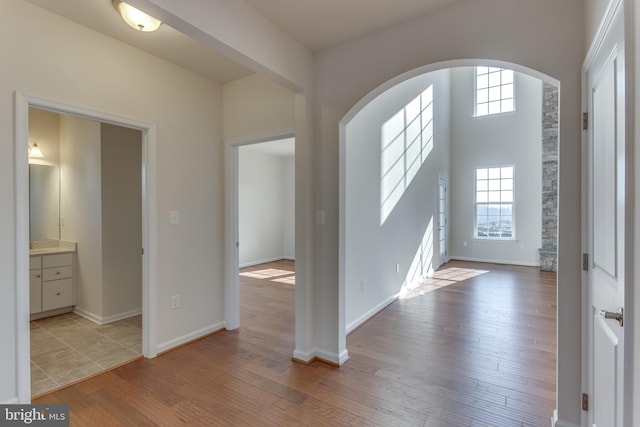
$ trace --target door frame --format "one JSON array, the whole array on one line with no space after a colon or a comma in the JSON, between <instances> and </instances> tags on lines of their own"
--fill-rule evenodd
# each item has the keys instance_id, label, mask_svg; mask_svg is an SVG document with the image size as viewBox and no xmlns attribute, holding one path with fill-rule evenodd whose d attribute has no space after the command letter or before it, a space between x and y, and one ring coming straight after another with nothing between
<instances>
[{"instance_id":1,"label":"door frame","mask_svg":"<svg viewBox=\"0 0 640 427\"><path fill-rule=\"evenodd\" d=\"M268 133L253 137L231 140L225 144L226 158L226 186L225 203L226 207L225 232L226 259L225 264L225 329L234 330L240 327L239 264L239 147L288 138L295 138L295 129L286 129L278 132ZM297 292L298 286L293 291Z\"/></svg>"},{"instance_id":2,"label":"door frame","mask_svg":"<svg viewBox=\"0 0 640 427\"><path fill-rule=\"evenodd\" d=\"M448 226L449 220L449 192L448 179L442 176L438 176L437 187L437 202L438 224L438 254L439 258L438 263L437 269L449 261L448 251L449 243L449 230ZM439 231L442 224L440 224L440 200L441 202L440 193L440 187L442 183L445 189L444 205L445 207L445 222L444 226L445 232L445 251L443 257L442 248L440 245Z\"/></svg>"},{"instance_id":3,"label":"door frame","mask_svg":"<svg viewBox=\"0 0 640 427\"><path fill-rule=\"evenodd\" d=\"M29 106L57 113L74 116L138 130L142 132L142 243L144 250L142 262L142 352L144 357L150 358L157 356L157 307L155 303L157 299L157 182L156 149L156 124L145 122L45 98L37 97L16 91L14 97L15 112L14 161L15 203L15 263L16 340L18 401L22 403L31 403L29 279L29 257L28 154L26 149L28 142Z\"/></svg>"},{"instance_id":4,"label":"door frame","mask_svg":"<svg viewBox=\"0 0 640 427\"><path fill-rule=\"evenodd\" d=\"M634 316L634 288L640 289L639 275L634 274L634 247L640 243L638 229L634 227L634 220L638 224L634 214L636 200L640 201L640 187L634 187L634 160L638 159L637 149L634 150L634 142L637 138L634 132L634 77L634 57L631 48L634 29L632 0L612 0L608 5L601 23L586 56L581 70L582 86L582 111L589 115L589 127L592 113L589 101L589 89L587 74L601 50L618 11L622 8L625 18L625 113L625 150L629 155L625 156L625 167L627 172L625 190L625 226L634 232L625 241L625 295L624 361L625 377L631 380L624 383L623 409L623 421L638 421L640 417L640 409L637 404L640 400L640 378L634 362L634 356L640 349L634 349L635 344L634 331L640 331L640 316ZM590 390L593 379L590 370L590 325L592 321L591 304L589 293L588 271L582 271L582 329L581 333L582 343L582 392L587 394ZM585 130L583 125L582 138L582 171L581 175L582 197L582 252L591 258L588 229L589 225L588 216L588 153L589 129ZM587 426L591 416L589 412L582 411L581 425Z\"/></svg>"}]
</instances>

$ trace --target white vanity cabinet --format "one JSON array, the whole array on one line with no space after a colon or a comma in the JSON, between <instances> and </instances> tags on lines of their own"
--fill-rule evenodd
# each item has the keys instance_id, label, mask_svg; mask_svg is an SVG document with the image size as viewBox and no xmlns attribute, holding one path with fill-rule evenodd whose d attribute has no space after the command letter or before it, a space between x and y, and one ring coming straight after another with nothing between
<instances>
[{"instance_id":1,"label":"white vanity cabinet","mask_svg":"<svg viewBox=\"0 0 640 427\"><path fill-rule=\"evenodd\" d=\"M57 253L44 255L30 256L30 262L31 274L30 303L32 318L40 318L71 311L75 302L74 271L74 253ZM40 269L34 268L40 263Z\"/></svg>"}]
</instances>

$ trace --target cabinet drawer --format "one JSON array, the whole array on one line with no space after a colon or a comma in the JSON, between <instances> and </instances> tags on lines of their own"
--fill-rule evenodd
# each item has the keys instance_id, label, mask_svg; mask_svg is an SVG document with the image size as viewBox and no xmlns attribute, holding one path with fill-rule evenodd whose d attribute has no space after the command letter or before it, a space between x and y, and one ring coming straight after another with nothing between
<instances>
[{"instance_id":1,"label":"cabinet drawer","mask_svg":"<svg viewBox=\"0 0 640 427\"><path fill-rule=\"evenodd\" d=\"M65 266L63 267L43 268L42 273L42 280L45 281L57 280L62 279L71 278L73 273L73 266Z\"/></svg>"},{"instance_id":2,"label":"cabinet drawer","mask_svg":"<svg viewBox=\"0 0 640 427\"><path fill-rule=\"evenodd\" d=\"M44 268L64 266L69 266L73 264L73 253L66 253L64 254L46 255L42 257L42 267Z\"/></svg>"},{"instance_id":3,"label":"cabinet drawer","mask_svg":"<svg viewBox=\"0 0 640 427\"><path fill-rule=\"evenodd\" d=\"M40 256L32 256L29 261L30 265L30 270L40 269L41 267L42 261L41 263L42 257Z\"/></svg>"},{"instance_id":4,"label":"cabinet drawer","mask_svg":"<svg viewBox=\"0 0 640 427\"><path fill-rule=\"evenodd\" d=\"M73 304L73 283L72 279L63 279L49 282L43 283L42 288L42 310L45 311L74 305Z\"/></svg>"}]
</instances>

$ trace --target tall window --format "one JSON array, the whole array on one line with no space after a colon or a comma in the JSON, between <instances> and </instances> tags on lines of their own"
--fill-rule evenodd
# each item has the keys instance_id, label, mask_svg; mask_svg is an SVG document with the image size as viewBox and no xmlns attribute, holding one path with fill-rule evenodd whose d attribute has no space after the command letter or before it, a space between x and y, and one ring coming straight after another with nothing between
<instances>
[{"instance_id":1,"label":"tall window","mask_svg":"<svg viewBox=\"0 0 640 427\"><path fill-rule=\"evenodd\" d=\"M476 67L475 116L483 116L513 111L515 110L514 93L514 72L503 68L487 67Z\"/></svg>"},{"instance_id":2,"label":"tall window","mask_svg":"<svg viewBox=\"0 0 640 427\"><path fill-rule=\"evenodd\" d=\"M491 239L515 239L514 214L514 166L505 166L503 167L477 168L475 175L476 190L475 195L475 237Z\"/></svg>"}]
</instances>

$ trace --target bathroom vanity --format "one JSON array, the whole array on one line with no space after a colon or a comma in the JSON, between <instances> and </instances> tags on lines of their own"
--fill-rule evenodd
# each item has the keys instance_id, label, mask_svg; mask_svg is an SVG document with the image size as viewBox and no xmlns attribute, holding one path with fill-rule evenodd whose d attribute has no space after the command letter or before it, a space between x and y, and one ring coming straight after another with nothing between
<instances>
[{"instance_id":1,"label":"bathroom vanity","mask_svg":"<svg viewBox=\"0 0 640 427\"><path fill-rule=\"evenodd\" d=\"M76 246L75 242L53 241L59 245L55 247L53 242L48 245L33 245L30 251L30 311L32 320L61 314L72 311L75 304L75 270Z\"/></svg>"}]
</instances>

